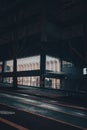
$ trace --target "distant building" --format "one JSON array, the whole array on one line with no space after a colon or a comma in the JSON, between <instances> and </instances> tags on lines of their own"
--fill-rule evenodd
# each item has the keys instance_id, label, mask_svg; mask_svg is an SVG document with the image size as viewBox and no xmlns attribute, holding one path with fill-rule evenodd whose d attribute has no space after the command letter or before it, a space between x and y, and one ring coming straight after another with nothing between
<instances>
[{"instance_id":1,"label":"distant building","mask_svg":"<svg viewBox=\"0 0 87 130\"><path fill-rule=\"evenodd\" d=\"M17 69L18 73L20 71L25 71L36 70L40 70L40 56L33 56L31 57L24 58L20 59L17 59ZM40 76L29 76L25 77L18 77L17 80L18 85L22 85L33 86L40 86ZM60 63L59 59L48 56L46 56L46 71L49 72L53 72L55 73L60 72ZM60 87L60 79L50 78L45 78L45 87L48 88L55 88L59 89ZM4 69L5 72L13 72L13 62L11 59L10 61L6 61ZM6 77L8 78L4 78L4 82L12 83L13 82L12 77Z\"/></svg>"}]
</instances>

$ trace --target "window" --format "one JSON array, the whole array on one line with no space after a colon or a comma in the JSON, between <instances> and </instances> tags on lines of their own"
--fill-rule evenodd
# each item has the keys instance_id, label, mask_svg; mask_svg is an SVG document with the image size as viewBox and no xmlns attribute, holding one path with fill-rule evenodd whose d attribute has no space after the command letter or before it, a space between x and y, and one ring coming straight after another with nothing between
<instances>
[{"instance_id":1,"label":"window","mask_svg":"<svg viewBox=\"0 0 87 130\"><path fill-rule=\"evenodd\" d=\"M13 78L11 77L5 77L3 80L4 83L13 83Z\"/></svg>"},{"instance_id":2,"label":"window","mask_svg":"<svg viewBox=\"0 0 87 130\"><path fill-rule=\"evenodd\" d=\"M50 78L45 78L45 87L47 88L60 89L60 79Z\"/></svg>"},{"instance_id":3,"label":"window","mask_svg":"<svg viewBox=\"0 0 87 130\"><path fill-rule=\"evenodd\" d=\"M87 68L83 68L83 75L86 75L87 73Z\"/></svg>"},{"instance_id":4,"label":"window","mask_svg":"<svg viewBox=\"0 0 87 130\"><path fill-rule=\"evenodd\" d=\"M36 70L40 69L40 56L34 56L25 58L17 59L17 71L25 71L32 70Z\"/></svg>"},{"instance_id":5,"label":"window","mask_svg":"<svg viewBox=\"0 0 87 130\"><path fill-rule=\"evenodd\" d=\"M40 85L40 77L38 76L32 76L28 77L18 77L17 80L17 84L20 85L33 86L39 87Z\"/></svg>"},{"instance_id":6,"label":"window","mask_svg":"<svg viewBox=\"0 0 87 130\"><path fill-rule=\"evenodd\" d=\"M4 72L13 72L13 60L8 60L10 61L5 61Z\"/></svg>"},{"instance_id":7,"label":"window","mask_svg":"<svg viewBox=\"0 0 87 130\"><path fill-rule=\"evenodd\" d=\"M63 62L62 60L62 64L63 68L67 68L75 66L70 62L64 61Z\"/></svg>"},{"instance_id":8,"label":"window","mask_svg":"<svg viewBox=\"0 0 87 130\"><path fill-rule=\"evenodd\" d=\"M60 72L60 60L57 58L52 57L48 56L46 56L46 70L54 72Z\"/></svg>"}]
</instances>

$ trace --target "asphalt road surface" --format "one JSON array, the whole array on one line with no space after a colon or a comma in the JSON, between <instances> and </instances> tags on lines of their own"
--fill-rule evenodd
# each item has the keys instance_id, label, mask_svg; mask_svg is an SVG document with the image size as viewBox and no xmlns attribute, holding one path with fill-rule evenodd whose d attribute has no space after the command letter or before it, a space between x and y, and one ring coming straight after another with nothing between
<instances>
[{"instance_id":1,"label":"asphalt road surface","mask_svg":"<svg viewBox=\"0 0 87 130\"><path fill-rule=\"evenodd\" d=\"M54 100L47 99L33 96L29 96L29 95L11 92L0 92L0 129L3 130L13 130L17 129L22 130L59 130L87 130L87 109L85 108L78 107L72 106L68 106L64 104L59 104Z\"/></svg>"}]
</instances>

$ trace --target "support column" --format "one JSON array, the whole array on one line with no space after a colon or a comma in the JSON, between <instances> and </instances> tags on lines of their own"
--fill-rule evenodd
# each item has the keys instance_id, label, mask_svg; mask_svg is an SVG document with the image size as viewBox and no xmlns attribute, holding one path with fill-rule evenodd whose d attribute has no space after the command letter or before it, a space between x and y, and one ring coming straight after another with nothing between
<instances>
[{"instance_id":1,"label":"support column","mask_svg":"<svg viewBox=\"0 0 87 130\"><path fill-rule=\"evenodd\" d=\"M4 73L5 61L3 59L2 68L2 84L4 81L4 75L3 77Z\"/></svg>"},{"instance_id":2,"label":"support column","mask_svg":"<svg viewBox=\"0 0 87 130\"><path fill-rule=\"evenodd\" d=\"M16 88L17 88L17 62L16 58L14 58L13 63L13 87Z\"/></svg>"},{"instance_id":3,"label":"support column","mask_svg":"<svg viewBox=\"0 0 87 130\"><path fill-rule=\"evenodd\" d=\"M60 72L64 71L62 70L63 64L62 63L62 59L60 59ZM60 79L60 89L62 89L62 83L64 79Z\"/></svg>"},{"instance_id":4,"label":"support column","mask_svg":"<svg viewBox=\"0 0 87 130\"><path fill-rule=\"evenodd\" d=\"M60 59L60 72L62 72L62 59Z\"/></svg>"},{"instance_id":5,"label":"support column","mask_svg":"<svg viewBox=\"0 0 87 130\"><path fill-rule=\"evenodd\" d=\"M43 0L42 1L42 6L41 19L41 42L40 47L41 45L41 50L40 63L40 85L41 87L45 87L45 71L46 67L45 69L46 65L44 64L46 64L46 60L45 49L44 45L46 44L47 40L47 36L46 27L47 23L46 16L46 2ZM43 50L43 48L44 48L44 49Z\"/></svg>"},{"instance_id":6,"label":"support column","mask_svg":"<svg viewBox=\"0 0 87 130\"><path fill-rule=\"evenodd\" d=\"M87 49L86 51L87 45L87 24L85 22L83 25L83 34L84 38L83 36L84 42L83 46L84 44L84 55L85 59L84 57L85 64L85 68L87 68ZM85 84L84 87L85 85L85 90L87 94L87 78L86 78L82 81L86 83ZM84 20L85 20L85 19L84 18Z\"/></svg>"},{"instance_id":7,"label":"support column","mask_svg":"<svg viewBox=\"0 0 87 130\"><path fill-rule=\"evenodd\" d=\"M40 85L41 87L45 87L45 72L46 60L46 55L45 54L41 54L40 59L40 70L41 74L40 75Z\"/></svg>"},{"instance_id":8,"label":"support column","mask_svg":"<svg viewBox=\"0 0 87 130\"><path fill-rule=\"evenodd\" d=\"M86 6L86 2L84 1L82 1L82 4L84 13L83 26L83 45L84 53L83 58L86 64L86 68L87 66L87 48L86 50L87 46L87 30L86 17L87 13L85 9L87 8Z\"/></svg>"}]
</instances>

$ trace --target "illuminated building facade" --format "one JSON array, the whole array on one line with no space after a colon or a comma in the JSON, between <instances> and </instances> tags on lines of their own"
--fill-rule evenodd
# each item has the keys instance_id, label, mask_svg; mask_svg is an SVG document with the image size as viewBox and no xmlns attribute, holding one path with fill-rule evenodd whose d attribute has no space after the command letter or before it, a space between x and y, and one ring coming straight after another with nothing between
<instances>
[{"instance_id":1,"label":"illuminated building facade","mask_svg":"<svg viewBox=\"0 0 87 130\"><path fill-rule=\"evenodd\" d=\"M74 82L77 82L77 77L80 75L81 75L78 70L81 68L76 68L73 63L68 61L62 60L61 59L46 55L41 57L41 55L36 55L38 56L33 56L24 58L16 59L16 72L14 72L14 60L9 60L2 62L0 62L0 74L1 72L0 82L9 83L13 85L14 87L14 79L16 76L16 86L20 85L23 86L29 86L40 87L54 89L72 89L74 85ZM76 75L76 78L74 79L72 77ZM78 87L79 86L76 86L76 90ZM71 87L71 88L69 87L70 85ZM77 75L75 74L77 73Z\"/></svg>"},{"instance_id":2,"label":"illuminated building facade","mask_svg":"<svg viewBox=\"0 0 87 130\"><path fill-rule=\"evenodd\" d=\"M33 71L38 70L40 71L40 56L31 56L33 57L29 57L18 59L17 60L17 72ZM54 73L59 73L61 69L60 66L60 60L56 58L48 56L46 56L45 69L45 73L51 73L56 74ZM21 76L17 77L17 84L19 85L34 86L40 87L40 75L36 76L31 75L31 76L29 75L27 76ZM60 89L60 79L56 78L49 77L45 77L45 81L44 83L46 88L51 88ZM13 60L8 60L10 61L5 61L4 70L4 72L13 72ZM13 83L13 78L11 77L5 77L3 81L5 82L3 83Z\"/></svg>"}]
</instances>

